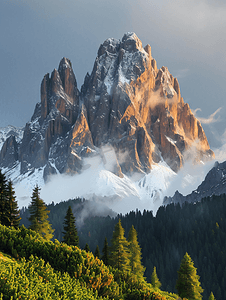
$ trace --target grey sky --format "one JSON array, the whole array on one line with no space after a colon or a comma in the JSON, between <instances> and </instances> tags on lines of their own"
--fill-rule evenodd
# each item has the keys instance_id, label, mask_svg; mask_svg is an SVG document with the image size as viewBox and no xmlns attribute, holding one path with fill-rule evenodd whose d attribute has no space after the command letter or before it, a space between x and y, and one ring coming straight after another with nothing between
<instances>
[{"instance_id":1,"label":"grey sky","mask_svg":"<svg viewBox=\"0 0 226 300\"><path fill-rule=\"evenodd\" d=\"M110 37L121 39L125 32L132 31L140 38L144 46L148 43L152 46L152 55L156 60L159 69L162 65L167 66L174 77L178 77L182 95L184 99L202 120L208 119L216 111L212 123L204 122L203 126L212 147L220 146L222 136L226 127L226 103L225 99L226 91L226 58L225 54L226 44L226 1L206 0L127 0L121 1L95 0L1 0L0 5L0 109L0 128L8 125L23 126L29 121L34 110L35 105L40 99L40 84L44 75L58 67L59 62L63 56L68 57L72 62L79 88L83 82L86 72L91 72L99 45L106 39Z\"/></svg>"}]
</instances>

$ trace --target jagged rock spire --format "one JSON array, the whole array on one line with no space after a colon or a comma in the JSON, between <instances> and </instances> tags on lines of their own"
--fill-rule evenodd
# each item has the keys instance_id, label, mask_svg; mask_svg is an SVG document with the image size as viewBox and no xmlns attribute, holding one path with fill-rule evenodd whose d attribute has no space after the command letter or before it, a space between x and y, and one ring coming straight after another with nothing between
<instances>
[{"instance_id":1,"label":"jagged rock spire","mask_svg":"<svg viewBox=\"0 0 226 300\"><path fill-rule=\"evenodd\" d=\"M30 122L26 124L22 141L19 145L12 138L4 146L0 158L0 166L5 165L4 159L13 148L14 156L21 164L21 173L31 172L38 168L44 168L45 179L49 173L64 172L79 172L82 167L84 157L98 152L97 148L107 144L115 148L118 168L129 175L135 172L149 172L154 164L164 159L175 172L179 170L189 155L196 161L212 158L214 154L210 149L207 139L200 123L192 113L188 104L184 103L179 86L178 80L171 75L167 67L157 68L157 64L152 55L149 44L143 48L142 43L135 33L128 32L119 40L112 38L106 40L100 45L91 75L87 74L80 94L70 60L64 57L60 62L58 70L54 69L51 75L46 74L41 84L41 102L37 104Z\"/></svg>"}]
</instances>

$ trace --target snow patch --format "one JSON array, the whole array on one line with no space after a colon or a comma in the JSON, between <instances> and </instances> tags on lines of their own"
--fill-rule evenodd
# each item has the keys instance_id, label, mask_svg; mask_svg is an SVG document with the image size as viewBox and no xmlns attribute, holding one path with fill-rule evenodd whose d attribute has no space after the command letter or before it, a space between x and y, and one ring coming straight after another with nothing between
<instances>
[{"instance_id":1,"label":"snow patch","mask_svg":"<svg viewBox=\"0 0 226 300\"><path fill-rule=\"evenodd\" d=\"M21 164L22 163L16 163L14 167L10 169L6 168L3 168L2 171L6 176L7 179L11 178L15 190L16 198L17 199L19 208L21 208L24 206L28 207L29 204L31 200L32 191L37 184L40 187L44 186L43 172L44 168L34 169L36 170L31 170L28 172L24 174L20 174Z\"/></svg>"},{"instance_id":2,"label":"snow patch","mask_svg":"<svg viewBox=\"0 0 226 300\"><path fill-rule=\"evenodd\" d=\"M176 141L165 135L166 138L170 143L174 144L178 143Z\"/></svg>"},{"instance_id":3,"label":"snow patch","mask_svg":"<svg viewBox=\"0 0 226 300\"><path fill-rule=\"evenodd\" d=\"M17 142L18 143L20 143L23 137L24 128L20 127L16 127L9 125L8 126L0 128L0 151L2 147L7 138L11 135L14 135Z\"/></svg>"},{"instance_id":4,"label":"snow patch","mask_svg":"<svg viewBox=\"0 0 226 300\"><path fill-rule=\"evenodd\" d=\"M163 90L164 94L170 98L172 98L176 92L173 87L171 83L171 79L170 74L168 70L168 68L164 67L162 68L163 72L161 79L162 87L163 85Z\"/></svg>"},{"instance_id":5,"label":"snow patch","mask_svg":"<svg viewBox=\"0 0 226 300\"><path fill-rule=\"evenodd\" d=\"M163 161L161 162L153 165L151 170L150 173L145 175L142 179L137 182L137 189L139 193L140 198L142 201L146 201L147 199L155 206L159 207L162 203L166 191L169 186L172 179L176 177L178 175Z\"/></svg>"},{"instance_id":6,"label":"snow patch","mask_svg":"<svg viewBox=\"0 0 226 300\"><path fill-rule=\"evenodd\" d=\"M119 82L120 82L124 85L125 84L129 84L130 83L130 79L129 81L125 76L122 71L122 67L120 64L118 72L119 74Z\"/></svg>"}]
</instances>

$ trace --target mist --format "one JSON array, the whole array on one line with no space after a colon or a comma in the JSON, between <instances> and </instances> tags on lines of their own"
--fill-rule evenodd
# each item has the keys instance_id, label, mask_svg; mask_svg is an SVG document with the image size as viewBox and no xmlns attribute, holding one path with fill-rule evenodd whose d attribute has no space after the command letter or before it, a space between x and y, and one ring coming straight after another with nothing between
<instances>
[{"instance_id":1,"label":"mist","mask_svg":"<svg viewBox=\"0 0 226 300\"><path fill-rule=\"evenodd\" d=\"M116 155L113 147L108 145L98 150L96 156L84 159L84 167L81 173L73 175L63 174L52 175L46 184L39 182L41 189L40 195L46 204L57 203L78 197L92 201L95 207L100 207L99 203L104 207L110 208L117 213L127 214L132 210L152 210L154 215L162 204L164 196L173 196L176 190L185 195L189 194L199 186L204 179L208 171L213 167L215 160L199 164L194 164L191 160L187 160L181 170L177 174L171 170L167 164L163 161L152 166L152 170L147 174L136 173L131 177L124 175L122 179L114 173L120 160L120 164L125 157L124 153ZM23 184L17 184L15 189L18 201L19 207L28 206L31 200L32 190L35 186ZM224 147L216 153L216 160L221 156L226 146L225 144ZM104 208L99 213L104 215ZM192 157L192 152L188 156Z\"/></svg>"}]
</instances>

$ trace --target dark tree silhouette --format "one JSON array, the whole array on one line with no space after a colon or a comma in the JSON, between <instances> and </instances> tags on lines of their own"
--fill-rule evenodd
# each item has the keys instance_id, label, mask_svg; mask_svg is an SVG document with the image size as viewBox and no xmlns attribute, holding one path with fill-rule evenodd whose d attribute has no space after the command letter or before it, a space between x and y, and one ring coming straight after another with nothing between
<instances>
[{"instance_id":1,"label":"dark tree silhouette","mask_svg":"<svg viewBox=\"0 0 226 300\"><path fill-rule=\"evenodd\" d=\"M7 182L5 174L2 173L0 169L0 223L3 225L8 225L8 220L6 207L7 199Z\"/></svg>"},{"instance_id":2,"label":"dark tree silhouette","mask_svg":"<svg viewBox=\"0 0 226 300\"><path fill-rule=\"evenodd\" d=\"M94 256L98 258L100 258L100 254L99 247L98 244L94 253Z\"/></svg>"},{"instance_id":3,"label":"dark tree silhouette","mask_svg":"<svg viewBox=\"0 0 226 300\"><path fill-rule=\"evenodd\" d=\"M64 242L69 245L77 246L78 248L79 244L79 239L77 231L75 224L75 218L72 211L71 206L69 206L65 217L64 224L63 241Z\"/></svg>"},{"instance_id":4,"label":"dark tree silhouette","mask_svg":"<svg viewBox=\"0 0 226 300\"><path fill-rule=\"evenodd\" d=\"M102 259L105 265L109 265L109 248L107 240L107 239L105 236L104 246L102 250L103 255L102 255L101 259Z\"/></svg>"},{"instance_id":5,"label":"dark tree silhouette","mask_svg":"<svg viewBox=\"0 0 226 300\"><path fill-rule=\"evenodd\" d=\"M90 252L90 248L87 242L84 248L85 251Z\"/></svg>"},{"instance_id":6,"label":"dark tree silhouette","mask_svg":"<svg viewBox=\"0 0 226 300\"><path fill-rule=\"evenodd\" d=\"M20 215L20 210L19 210L15 195L15 191L13 189L12 182L13 181L9 180L7 185L6 192L7 199L6 204L6 215L8 224L6 225L11 226L13 226L18 229L21 218Z\"/></svg>"}]
</instances>

